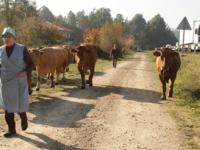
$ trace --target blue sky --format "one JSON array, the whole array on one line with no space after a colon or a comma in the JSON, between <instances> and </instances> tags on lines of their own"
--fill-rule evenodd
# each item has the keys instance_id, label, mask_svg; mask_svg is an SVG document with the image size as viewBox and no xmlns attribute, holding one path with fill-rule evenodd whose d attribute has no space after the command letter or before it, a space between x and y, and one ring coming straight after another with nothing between
<instances>
[{"instance_id":1,"label":"blue sky","mask_svg":"<svg viewBox=\"0 0 200 150\"><path fill-rule=\"evenodd\" d=\"M188 19L192 27L192 24L193 20L200 20L200 0L36 0L36 1L38 8L39 8L44 5L48 7L52 11L54 15L58 15L61 14L66 16L69 10L71 10L74 12L80 11L81 10L85 10L87 14L88 13L94 8L98 8L103 7L110 8L113 18L116 14L120 13L123 14L125 18L131 19L136 13L141 13L144 17L147 21L148 20L158 13L162 16L171 28L176 28L185 15ZM186 41L190 40L191 32L187 32L187 36Z\"/></svg>"}]
</instances>

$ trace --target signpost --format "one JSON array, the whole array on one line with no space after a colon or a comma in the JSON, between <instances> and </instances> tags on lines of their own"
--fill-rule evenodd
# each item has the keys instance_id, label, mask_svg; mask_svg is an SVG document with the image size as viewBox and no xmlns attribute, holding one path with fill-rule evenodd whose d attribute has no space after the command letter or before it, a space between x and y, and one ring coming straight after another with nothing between
<instances>
[{"instance_id":1,"label":"signpost","mask_svg":"<svg viewBox=\"0 0 200 150\"><path fill-rule=\"evenodd\" d=\"M191 30L191 27L186 17L185 16L177 28L179 30L183 30L183 39L182 44L184 47L185 37L185 30Z\"/></svg>"}]
</instances>

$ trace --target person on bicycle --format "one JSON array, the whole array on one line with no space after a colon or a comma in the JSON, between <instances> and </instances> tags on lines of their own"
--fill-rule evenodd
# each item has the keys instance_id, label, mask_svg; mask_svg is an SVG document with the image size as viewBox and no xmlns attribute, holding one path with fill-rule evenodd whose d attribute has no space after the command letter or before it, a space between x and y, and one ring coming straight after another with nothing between
<instances>
[{"instance_id":1,"label":"person on bicycle","mask_svg":"<svg viewBox=\"0 0 200 150\"><path fill-rule=\"evenodd\" d=\"M110 56L112 59L113 63L113 67L116 68L118 58L119 54L119 51L115 43L113 47L111 50Z\"/></svg>"}]
</instances>

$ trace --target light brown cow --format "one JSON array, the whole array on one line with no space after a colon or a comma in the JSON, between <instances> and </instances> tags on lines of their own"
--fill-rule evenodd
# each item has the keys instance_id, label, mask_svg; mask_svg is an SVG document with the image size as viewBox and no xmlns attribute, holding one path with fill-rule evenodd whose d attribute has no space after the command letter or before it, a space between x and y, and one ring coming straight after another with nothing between
<instances>
[{"instance_id":1,"label":"light brown cow","mask_svg":"<svg viewBox=\"0 0 200 150\"><path fill-rule=\"evenodd\" d=\"M64 81L64 78L66 70L68 70L68 68L70 61L68 57L69 56L69 52L68 50L63 48L64 47L62 47L54 49L56 54L57 63L56 70L57 81L58 83L59 75L62 74L63 74L62 78Z\"/></svg>"},{"instance_id":2,"label":"light brown cow","mask_svg":"<svg viewBox=\"0 0 200 150\"><path fill-rule=\"evenodd\" d=\"M54 74L56 69L57 61L55 52L50 49L42 48L44 49L37 50L39 49L35 49L31 51L30 50L30 54L33 60L36 70L37 74L37 78L36 91L39 91L40 89L40 84L41 76L44 76L50 74L51 76L51 87L52 87L56 86L54 84L53 78L54 80Z\"/></svg>"},{"instance_id":3,"label":"light brown cow","mask_svg":"<svg viewBox=\"0 0 200 150\"><path fill-rule=\"evenodd\" d=\"M72 59L73 59L74 55L70 54L70 47L66 45L62 46L46 47L30 48L29 50L32 58L35 65L36 70L37 74L37 83L36 90L38 91L40 88L40 77L46 75L48 75L48 78L51 79L51 87L54 87L54 83L53 78L54 80L54 75L56 72L57 78L57 83L60 74L63 74L63 78L66 71L67 70L69 70L69 64ZM31 79L30 77L30 81L31 83Z\"/></svg>"},{"instance_id":4,"label":"light brown cow","mask_svg":"<svg viewBox=\"0 0 200 150\"><path fill-rule=\"evenodd\" d=\"M169 93L169 97L172 97L173 95L173 90L174 84L176 77L178 71L181 65L181 60L179 54L171 49L167 48L158 48L160 49L156 49L153 53L154 56L156 56L156 66L158 71L160 82L161 80L162 86L163 91L161 99L165 100L166 98L166 82L167 84L170 79L171 81Z\"/></svg>"},{"instance_id":5,"label":"light brown cow","mask_svg":"<svg viewBox=\"0 0 200 150\"><path fill-rule=\"evenodd\" d=\"M80 72L82 81L82 85L81 88L84 89L85 89L86 84L85 79L85 71L86 73L88 69L90 72L89 77L89 81L88 79L87 84L89 84L89 86L93 86L93 77L95 69L95 67L97 56L97 51L98 47L94 45L88 44L81 44L81 45L71 50L71 52L75 54L75 58L79 72Z\"/></svg>"}]
</instances>

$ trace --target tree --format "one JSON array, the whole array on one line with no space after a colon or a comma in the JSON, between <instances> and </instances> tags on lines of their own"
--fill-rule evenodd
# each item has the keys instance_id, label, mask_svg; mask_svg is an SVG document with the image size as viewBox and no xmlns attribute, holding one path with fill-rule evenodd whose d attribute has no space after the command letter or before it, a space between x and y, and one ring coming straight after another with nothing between
<instances>
[{"instance_id":1,"label":"tree","mask_svg":"<svg viewBox=\"0 0 200 150\"><path fill-rule=\"evenodd\" d=\"M5 26L6 25L2 22L0 22L0 33L2 33L3 29ZM4 44L3 43L2 39L1 41L0 39L0 45Z\"/></svg>"},{"instance_id":2,"label":"tree","mask_svg":"<svg viewBox=\"0 0 200 150\"><path fill-rule=\"evenodd\" d=\"M16 25L21 23L25 18L31 16L35 16L37 13L36 9L36 5L34 1L30 2L29 0L0 0L0 11L1 21L5 22L7 26L11 26L12 27L16 26Z\"/></svg>"},{"instance_id":3,"label":"tree","mask_svg":"<svg viewBox=\"0 0 200 150\"><path fill-rule=\"evenodd\" d=\"M100 34L99 29L87 29L86 31L85 29L84 36L84 42L88 43L97 44L98 46L99 42Z\"/></svg>"},{"instance_id":4,"label":"tree","mask_svg":"<svg viewBox=\"0 0 200 150\"><path fill-rule=\"evenodd\" d=\"M32 46L33 45L38 45L42 44L42 39L40 37L40 30L41 26L40 21L37 17L29 17L25 19L20 29L18 30L17 31L17 37L18 41L25 44L26 45Z\"/></svg>"},{"instance_id":5,"label":"tree","mask_svg":"<svg viewBox=\"0 0 200 150\"><path fill-rule=\"evenodd\" d=\"M117 22L124 23L124 18L122 14L117 14L115 20Z\"/></svg>"},{"instance_id":6,"label":"tree","mask_svg":"<svg viewBox=\"0 0 200 150\"><path fill-rule=\"evenodd\" d=\"M50 9L45 6L44 6L40 8L38 13L40 18L42 19L40 20L52 22L55 20L54 14L53 16L53 13L49 10Z\"/></svg>"},{"instance_id":7,"label":"tree","mask_svg":"<svg viewBox=\"0 0 200 150\"><path fill-rule=\"evenodd\" d=\"M62 26L67 26L66 18L61 15L60 15L56 17L55 18L55 23Z\"/></svg>"},{"instance_id":8,"label":"tree","mask_svg":"<svg viewBox=\"0 0 200 150\"><path fill-rule=\"evenodd\" d=\"M70 10L67 16L67 24L72 27L76 27L76 15L71 11Z\"/></svg>"},{"instance_id":9,"label":"tree","mask_svg":"<svg viewBox=\"0 0 200 150\"><path fill-rule=\"evenodd\" d=\"M77 27L83 30L87 29L89 24L88 22L89 20L87 15L85 15L85 11L79 11L78 13L77 11L76 17L77 23Z\"/></svg>"},{"instance_id":10,"label":"tree","mask_svg":"<svg viewBox=\"0 0 200 150\"><path fill-rule=\"evenodd\" d=\"M106 8L101 8L96 10L95 8L89 15L89 19L90 27L93 28L98 28L102 27L105 23L112 22L112 18L111 16L110 9Z\"/></svg>"},{"instance_id":11,"label":"tree","mask_svg":"<svg viewBox=\"0 0 200 150\"><path fill-rule=\"evenodd\" d=\"M123 44L124 42L124 47L127 49L132 49L135 43L135 40L133 36L131 35L127 35L124 39Z\"/></svg>"},{"instance_id":12,"label":"tree","mask_svg":"<svg viewBox=\"0 0 200 150\"><path fill-rule=\"evenodd\" d=\"M167 44L175 44L177 41L174 34L173 33L167 25L162 17L159 14L155 16L147 23L147 34L148 42L147 44L152 48L164 46Z\"/></svg>"},{"instance_id":13,"label":"tree","mask_svg":"<svg viewBox=\"0 0 200 150\"><path fill-rule=\"evenodd\" d=\"M101 26L100 33L100 46L104 49L108 51L112 48L113 44L117 44L118 47L122 47L123 45L123 25L121 23L117 22L113 22L111 23L106 23L102 28Z\"/></svg>"},{"instance_id":14,"label":"tree","mask_svg":"<svg viewBox=\"0 0 200 150\"><path fill-rule=\"evenodd\" d=\"M146 23L145 19L144 19L142 14L136 14L130 22L130 28L129 28L132 35L134 36L136 45L140 47L144 47L146 40L145 36L146 30Z\"/></svg>"}]
</instances>

